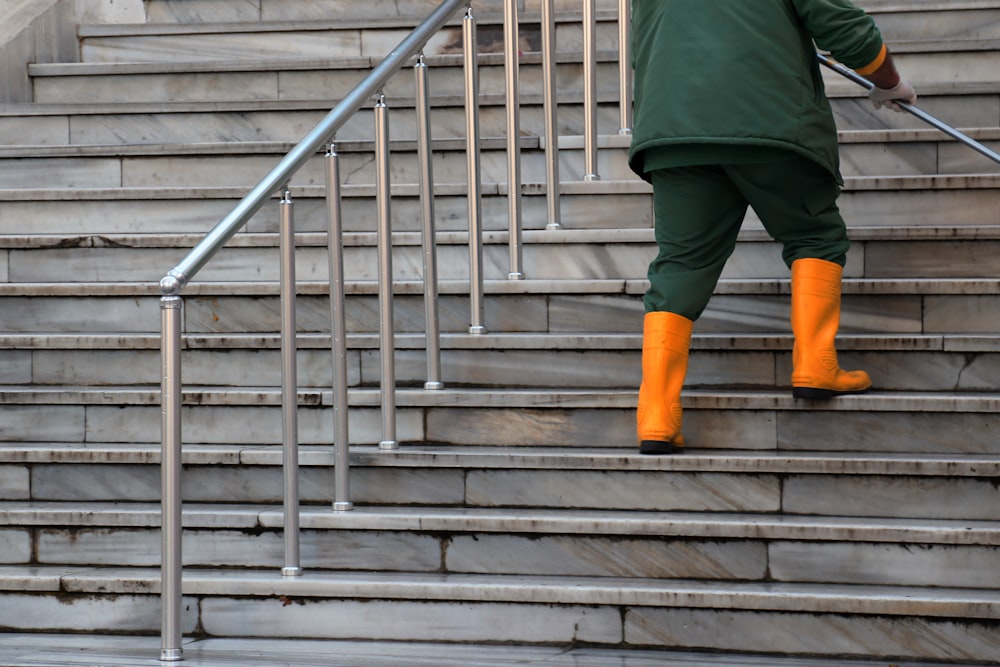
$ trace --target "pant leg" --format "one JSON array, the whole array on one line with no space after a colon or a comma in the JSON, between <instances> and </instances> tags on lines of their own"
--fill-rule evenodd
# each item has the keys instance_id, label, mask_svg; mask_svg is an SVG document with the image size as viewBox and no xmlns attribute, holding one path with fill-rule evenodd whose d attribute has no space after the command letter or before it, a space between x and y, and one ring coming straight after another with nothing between
<instances>
[{"instance_id":1,"label":"pant leg","mask_svg":"<svg viewBox=\"0 0 1000 667\"><path fill-rule=\"evenodd\" d=\"M804 157L795 156L790 159L767 163L729 165L725 167L727 173L762 221L769 234L783 245L782 258L789 267L796 259L815 258L833 262L843 266L850 243L845 224L837 205L840 189L833 175L821 166Z\"/></svg>"},{"instance_id":2,"label":"pant leg","mask_svg":"<svg viewBox=\"0 0 1000 667\"><path fill-rule=\"evenodd\" d=\"M654 193L655 236L659 255L649 264L648 275L650 286L644 297L645 312L662 311L675 313L694 321L700 316L707 305L727 260L734 250L738 232L748 206L747 200L733 184L723 168L716 166L698 166L656 170L651 174Z\"/></svg>"}]
</instances>

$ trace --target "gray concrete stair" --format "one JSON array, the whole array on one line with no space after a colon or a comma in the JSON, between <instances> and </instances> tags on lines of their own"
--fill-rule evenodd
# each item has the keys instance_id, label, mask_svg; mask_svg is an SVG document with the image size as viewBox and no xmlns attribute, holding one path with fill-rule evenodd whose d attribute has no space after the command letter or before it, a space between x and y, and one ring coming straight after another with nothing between
<instances>
[{"instance_id":1,"label":"gray concrete stair","mask_svg":"<svg viewBox=\"0 0 1000 667\"><path fill-rule=\"evenodd\" d=\"M1000 169L905 115L875 112L856 86L824 71L839 126L846 186L841 202L855 241L845 274L840 363L872 372L875 391L819 404L791 399L787 272L753 214L693 340L683 427L691 448L681 457L639 457L634 426L645 264L654 252L650 189L624 167L628 137L618 137L615 1L599 5L601 181L583 182L579 2L558 1L563 230L547 231L536 0L524 0L522 133L527 281L506 281L505 117L497 3L476 3L482 49L488 334L469 336L461 63L449 50L458 22L431 45L445 390L424 391L423 317L411 75L404 71L387 89L393 119L399 451L381 452L377 293L374 278L372 122L366 111L337 136L346 183L351 461L355 511L333 513L333 420L323 194L318 160L292 183L299 234L299 401L304 577L281 577L282 539L276 201L271 201L184 292L185 632L193 636L517 643L626 649L629 662L650 650L686 648L705 664L723 664L720 651L756 654L756 664L781 665L781 654L866 659L990 664L1000 652L996 635L1000 394L996 393ZM0 105L0 328L0 591L0 625L17 632L156 634L159 628L160 393L158 279L428 10L431 2L153 0L120 6L127 23L80 26L80 63L33 63L34 103ZM1000 1L867 0L924 109L996 148L1000 143L996 58L1000 48Z\"/></svg>"}]
</instances>

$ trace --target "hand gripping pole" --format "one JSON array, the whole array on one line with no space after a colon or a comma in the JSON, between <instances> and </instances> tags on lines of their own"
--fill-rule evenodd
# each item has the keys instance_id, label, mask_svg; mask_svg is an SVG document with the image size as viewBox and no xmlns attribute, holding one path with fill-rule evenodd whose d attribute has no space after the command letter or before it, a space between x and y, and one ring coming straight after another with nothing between
<instances>
[{"instance_id":1,"label":"hand gripping pole","mask_svg":"<svg viewBox=\"0 0 1000 667\"><path fill-rule=\"evenodd\" d=\"M1000 154L931 115L908 103L900 101L893 102L897 104L907 112L964 144L995 162L1000 163ZM851 69L836 61L829 56L817 53L817 58L821 64L862 86L870 91L875 85Z\"/></svg>"}]
</instances>

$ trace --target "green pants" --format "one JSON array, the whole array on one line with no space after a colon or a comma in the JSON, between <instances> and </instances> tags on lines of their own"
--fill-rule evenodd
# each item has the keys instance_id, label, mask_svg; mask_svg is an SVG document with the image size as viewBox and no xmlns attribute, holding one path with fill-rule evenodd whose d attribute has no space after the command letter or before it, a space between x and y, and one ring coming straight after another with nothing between
<instances>
[{"instance_id":1,"label":"green pants","mask_svg":"<svg viewBox=\"0 0 1000 667\"><path fill-rule=\"evenodd\" d=\"M658 169L651 172L654 195L655 237L659 250L648 270L650 286L644 298L645 311L669 311L696 321L706 307L727 260L732 253L748 206L754 209L769 234L783 245L782 256L787 265L800 258L818 258L844 265L850 243L844 221L836 204L840 189L833 174L804 157L795 156L790 159L760 163L712 165Z\"/></svg>"}]
</instances>

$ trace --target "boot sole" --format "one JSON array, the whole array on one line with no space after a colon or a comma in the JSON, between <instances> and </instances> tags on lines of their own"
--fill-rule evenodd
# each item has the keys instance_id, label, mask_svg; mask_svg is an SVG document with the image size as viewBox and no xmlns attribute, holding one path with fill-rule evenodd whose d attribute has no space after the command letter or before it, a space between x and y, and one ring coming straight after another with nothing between
<instances>
[{"instance_id":1,"label":"boot sole","mask_svg":"<svg viewBox=\"0 0 1000 667\"><path fill-rule=\"evenodd\" d=\"M683 451L683 447L678 446L669 441L643 440L640 444L640 453L648 455L668 455L677 453Z\"/></svg>"},{"instance_id":2,"label":"boot sole","mask_svg":"<svg viewBox=\"0 0 1000 667\"><path fill-rule=\"evenodd\" d=\"M841 395L853 395L867 393L871 388L870 386L863 389L856 390L840 391L820 388L806 387L793 387L792 392L793 398L797 399L820 400L828 400Z\"/></svg>"}]
</instances>

